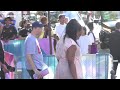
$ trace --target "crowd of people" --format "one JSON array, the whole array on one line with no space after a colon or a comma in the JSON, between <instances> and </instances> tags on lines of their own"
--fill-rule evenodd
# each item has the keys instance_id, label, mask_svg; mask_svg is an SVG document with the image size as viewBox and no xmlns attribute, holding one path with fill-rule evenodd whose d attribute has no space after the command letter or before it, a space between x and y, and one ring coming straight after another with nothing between
<instances>
[{"instance_id":1,"label":"crowd of people","mask_svg":"<svg viewBox=\"0 0 120 90\"><path fill-rule=\"evenodd\" d=\"M62 14L58 16L58 23L56 24L55 31L56 32L51 35L53 37L54 41L54 48L56 51L56 56L58 60L59 63L56 70L56 78L60 79L60 78L75 78L73 79L81 78L82 80L82 69L80 63L80 53L84 54L88 53L89 44L90 46L95 40L93 32L92 34L93 27L93 23L92 22L89 26L91 29L88 36L86 33L86 28L81 26L76 19L69 20L69 18ZM51 29L48 24L48 19L46 16L42 16L44 17L40 18L40 21L35 21L31 26L31 24L29 20L24 20L20 22L20 27L17 31L16 26L12 24L12 18L10 17L6 17L4 20L4 24L2 23L0 23L0 31L1 33L0 38L2 41L17 40L25 40L25 53L27 61L26 62L26 66L27 70L33 80L33 74L37 74L39 78L42 78L40 72L42 70L42 66L45 65L43 61L43 58L41 49L39 45L38 38L48 38L49 34L49 30ZM4 53L2 42L1 43L1 51L3 54L0 55L1 56L3 56ZM63 71L60 70L65 70L64 73L66 73L64 77L64 75L60 76L63 72ZM1 61L3 60L5 63L4 58L5 57L1 57ZM10 68L14 69L14 68L9 66L9 69ZM86 40L86 42L85 43L82 41ZM0 69L3 69L7 66L3 66L5 67ZM79 46L84 47L80 49L81 48ZM86 46L83 45L86 43ZM67 69L62 69L62 68L66 68ZM6 73L4 70L3 70L4 73ZM81 38L78 37L82 36L81 37ZM91 37L91 39L88 38ZM5 64L6 65L8 66L9 65ZM4 74L3 75L0 76L4 76ZM2 63L1 66L3 65ZM1 77L4 78L6 77Z\"/></svg>"},{"instance_id":2,"label":"crowd of people","mask_svg":"<svg viewBox=\"0 0 120 90\"><path fill-rule=\"evenodd\" d=\"M55 29L55 33L52 33L51 37L52 36L54 40L54 48L56 52L56 54L55 54L58 61L58 64L56 69L55 78L58 79L83 79L83 76L81 62L81 58L80 58L82 55L90 53L91 47L92 45L96 45L96 40L95 36L93 32L94 28L93 22L86 23L90 30L87 34L86 29L86 27L81 26L79 22L75 19L73 19L69 20L69 18L62 14L58 16L58 22L56 25ZM4 24L2 23L0 23L0 38L2 41L15 40L25 40L25 48L26 64L26 68L28 72L32 79L34 79L33 74L37 75L37 78L42 79L43 79L42 71L44 66L46 65L44 62L42 53L41 48L38 41L38 38L48 38L49 36L49 31L53 31L49 25L48 18L45 16L44 16L40 18L40 21L36 21L31 24L29 20L24 20L20 22L20 27L21 27L18 31L15 26L12 22L14 20L10 17L6 17L4 20ZM116 26L116 31L110 35L109 39L109 43L111 52L109 52L113 55L114 59L120 60L119 59L119 51L116 45L117 45L120 39L118 38L120 37L119 35L120 23L117 23ZM5 73L11 71L9 72L13 72L15 69L15 68L10 66L5 62L4 57L4 51L3 46L1 41L0 44L0 61L1 71L0 76L1 74L2 79L5 79ZM115 63L114 66L115 74L118 63ZM113 48L117 48L116 50ZM115 43L117 44L112 44ZM113 41L114 39L114 43Z\"/></svg>"}]
</instances>

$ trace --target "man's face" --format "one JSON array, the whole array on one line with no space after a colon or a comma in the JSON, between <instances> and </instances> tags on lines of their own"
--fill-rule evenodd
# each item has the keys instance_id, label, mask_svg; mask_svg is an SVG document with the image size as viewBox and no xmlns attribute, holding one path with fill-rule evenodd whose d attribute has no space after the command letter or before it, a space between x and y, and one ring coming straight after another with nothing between
<instances>
[{"instance_id":1,"label":"man's face","mask_svg":"<svg viewBox=\"0 0 120 90\"><path fill-rule=\"evenodd\" d=\"M44 29L43 27L39 28L41 27L34 28L36 29L36 36L39 37Z\"/></svg>"},{"instance_id":2,"label":"man's face","mask_svg":"<svg viewBox=\"0 0 120 90\"><path fill-rule=\"evenodd\" d=\"M65 20L65 16L63 16L59 19L60 23L64 24Z\"/></svg>"},{"instance_id":3,"label":"man's face","mask_svg":"<svg viewBox=\"0 0 120 90\"><path fill-rule=\"evenodd\" d=\"M7 25L11 24L11 20L10 19L6 19L5 24L7 24Z\"/></svg>"}]
</instances>

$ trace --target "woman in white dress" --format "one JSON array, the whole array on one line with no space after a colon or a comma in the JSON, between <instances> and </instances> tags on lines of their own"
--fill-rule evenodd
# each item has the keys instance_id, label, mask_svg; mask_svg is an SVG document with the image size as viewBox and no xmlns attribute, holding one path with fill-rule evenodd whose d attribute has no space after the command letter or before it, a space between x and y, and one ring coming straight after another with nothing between
<instances>
[{"instance_id":1,"label":"woman in white dress","mask_svg":"<svg viewBox=\"0 0 120 90\"><path fill-rule=\"evenodd\" d=\"M82 70L81 64L80 53L80 48L77 42L77 38L78 40L81 34L82 27L81 26L77 21L76 19L71 19L68 23L66 27L66 29L65 36L58 41L56 48L56 56L58 60L58 65L57 65L55 78L58 79L83 79Z\"/></svg>"}]
</instances>

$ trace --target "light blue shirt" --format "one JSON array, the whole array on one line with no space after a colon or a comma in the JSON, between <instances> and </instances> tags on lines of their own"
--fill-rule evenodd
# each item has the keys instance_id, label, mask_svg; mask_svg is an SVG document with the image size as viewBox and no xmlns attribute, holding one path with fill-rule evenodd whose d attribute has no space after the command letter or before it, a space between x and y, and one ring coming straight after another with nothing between
<instances>
[{"instance_id":1,"label":"light blue shirt","mask_svg":"<svg viewBox=\"0 0 120 90\"><path fill-rule=\"evenodd\" d=\"M26 37L25 44L25 55L30 54L32 55L32 59L37 69L43 69L43 65L45 65L43 61L43 57L42 52L40 48L39 43L36 37L31 34L30 34ZM32 70L32 68L27 59L26 62L26 67L28 70Z\"/></svg>"}]
</instances>

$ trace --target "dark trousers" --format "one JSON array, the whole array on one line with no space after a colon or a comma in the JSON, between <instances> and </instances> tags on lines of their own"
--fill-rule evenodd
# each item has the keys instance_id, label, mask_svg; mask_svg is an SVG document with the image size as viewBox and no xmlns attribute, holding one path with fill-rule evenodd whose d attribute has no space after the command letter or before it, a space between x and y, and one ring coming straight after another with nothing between
<instances>
[{"instance_id":1,"label":"dark trousers","mask_svg":"<svg viewBox=\"0 0 120 90\"><path fill-rule=\"evenodd\" d=\"M116 71L117 71L118 64L120 61L120 56L114 56L113 54L113 60L118 60L118 62L113 62L113 70L115 71L115 75L116 75Z\"/></svg>"},{"instance_id":2,"label":"dark trousers","mask_svg":"<svg viewBox=\"0 0 120 90\"><path fill-rule=\"evenodd\" d=\"M2 68L1 67L0 75L1 79L5 79L5 74Z\"/></svg>"},{"instance_id":3,"label":"dark trousers","mask_svg":"<svg viewBox=\"0 0 120 90\"><path fill-rule=\"evenodd\" d=\"M117 69L118 65L118 62L113 62L113 69L115 72L115 76L116 74Z\"/></svg>"},{"instance_id":4,"label":"dark trousers","mask_svg":"<svg viewBox=\"0 0 120 90\"><path fill-rule=\"evenodd\" d=\"M54 50L56 53L56 48L57 40L54 39Z\"/></svg>"},{"instance_id":5,"label":"dark trousers","mask_svg":"<svg viewBox=\"0 0 120 90\"><path fill-rule=\"evenodd\" d=\"M27 70L31 78L34 79L33 76L35 74L33 70ZM40 69L37 70L42 71Z\"/></svg>"}]
</instances>

